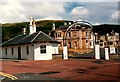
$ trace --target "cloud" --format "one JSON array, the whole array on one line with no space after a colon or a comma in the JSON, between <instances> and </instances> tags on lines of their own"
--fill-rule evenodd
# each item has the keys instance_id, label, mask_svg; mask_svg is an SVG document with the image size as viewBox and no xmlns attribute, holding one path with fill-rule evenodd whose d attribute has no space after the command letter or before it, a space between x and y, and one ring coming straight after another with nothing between
<instances>
[{"instance_id":1,"label":"cloud","mask_svg":"<svg viewBox=\"0 0 120 82\"><path fill-rule=\"evenodd\" d=\"M32 16L33 18L38 19L56 19L60 20L63 19L61 15L63 15L65 12L66 14L66 12L65 8L64 8L66 4L61 2L62 3L54 2L38 2L40 3L32 2L20 2L16 0L6 0L5 2L4 0L0 6L1 12L3 13L0 13L0 22L4 23L5 22L11 22L9 23L15 22L19 22L28 21L28 18Z\"/></svg>"},{"instance_id":2,"label":"cloud","mask_svg":"<svg viewBox=\"0 0 120 82\"><path fill-rule=\"evenodd\" d=\"M117 20L118 16L117 12L116 12L118 8L117 8L118 6L116 2L115 3L111 2L79 2L82 0L79 0L78 2L72 1L74 2L56 2L48 1L50 2L44 1L46 2L40 1L35 1L30 0L26 1L16 0L2 0L2 2L0 4L0 23L9 22L7 23L15 22L19 22L28 21L29 17L31 17L31 16L37 20L70 20L76 21L77 20L87 20L92 23L95 24L96 22L99 23L115 23L117 22L113 20Z\"/></svg>"},{"instance_id":3,"label":"cloud","mask_svg":"<svg viewBox=\"0 0 120 82\"><path fill-rule=\"evenodd\" d=\"M77 7L76 7L71 11L70 15L71 15L73 19L77 20L82 19L80 20L84 19L83 20L87 18L89 14L89 10L86 8L79 6Z\"/></svg>"},{"instance_id":4,"label":"cloud","mask_svg":"<svg viewBox=\"0 0 120 82\"><path fill-rule=\"evenodd\" d=\"M118 16L120 13L120 11L118 11L114 12L111 16L111 17L113 20L117 20L120 19L120 17Z\"/></svg>"},{"instance_id":5,"label":"cloud","mask_svg":"<svg viewBox=\"0 0 120 82\"><path fill-rule=\"evenodd\" d=\"M18 0L16 1L25 2L118 2L120 0ZM3 0L3 1L4 1L5 0ZM11 1L12 1L13 0L11 0Z\"/></svg>"},{"instance_id":6,"label":"cloud","mask_svg":"<svg viewBox=\"0 0 120 82\"><path fill-rule=\"evenodd\" d=\"M118 10L118 3L114 2L83 2L85 3L80 4L82 3L78 3L76 4L81 5L88 9L90 12L89 11L89 16L87 18L88 21L94 24L97 22L98 23L103 24L108 23L106 24L111 23L116 23L118 22L113 20L113 18L111 21L111 14L112 14L116 11Z\"/></svg>"},{"instance_id":7,"label":"cloud","mask_svg":"<svg viewBox=\"0 0 120 82\"><path fill-rule=\"evenodd\" d=\"M64 5L65 4L61 3L47 2L46 2L40 2L39 4L41 5L39 5L35 3L31 4L31 8L30 6L27 6L27 10L28 9L26 13L31 13L28 15L32 15L34 18L37 14L37 18L45 19L50 18L61 19L63 18L59 16L67 11L65 10Z\"/></svg>"},{"instance_id":8,"label":"cloud","mask_svg":"<svg viewBox=\"0 0 120 82\"><path fill-rule=\"evenodd\" d=\"M45 18L39 19L36 20L63 20L63 18L59 16L50 16Z\"/></svg>"},{"instance_id":9,"label":"cloud","mask_svg":"<svg viewBox=\"0 0 120 82\"><path fill-rule=\"evenodd\" d=\"M25 17L24 11L25 11L21 4L15 0L9 1L11 0L6 0L6 1L1 3L0 6L0 12L1 10L0 17L0 22L4 23L4 22L8 21L6 22L11 22L20 21L24 19Z\"/></svg>"}]
</instances>

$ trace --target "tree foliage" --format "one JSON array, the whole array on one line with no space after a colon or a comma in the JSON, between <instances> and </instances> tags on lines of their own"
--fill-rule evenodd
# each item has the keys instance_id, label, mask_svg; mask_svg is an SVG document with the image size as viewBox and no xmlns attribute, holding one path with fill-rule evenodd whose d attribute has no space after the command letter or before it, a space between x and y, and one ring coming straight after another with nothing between
<instances>
[{"instance_id":1,"label":"tree foliage","mask_svg":"<svg viewBox=\"0 0 120 82\"><path fill-rule=\"evenodd\" d=\"M113 29L115 33L116 32L120 34L120 25L116 25L108 24L104 24L100 25L96 25L96 27L94 24L93 29L94 34L96 32L100 34L101 35L103 35L109 33L109 35L112 31Z\"/></svg>"},{"instance_id":2,"label":"tree foliage","mask_svg":"<svg viewBox=\"0 0 120 82\"><path fill-rule=\"evenodd\" d=\"M25 33L29 33L29 23L27 22L22 22L24 23L20 23L8 24L3 24L2 27L2 40L3 42L8 40L20 34L22 34L23 30L23 27L24 29L25 27L27 32ZM68 24L70 22L74 22L72 21L58 20L45 20L41 21L38 21L36 22L37 32L40 31L42 31L46 33L46 34L50 34L48 33L51 32L53 23L55 23L56 28L58 28L60 26L64 25L64 21L65 22ZM102 35L107 34L105 33L109 33L113 30L116 32L120 33L120 25L112 25L108 24L105 24L101 25L95 25L97 26L93 25L93 32L95 33L96 32Z\"/></svg>"}]
</instances>

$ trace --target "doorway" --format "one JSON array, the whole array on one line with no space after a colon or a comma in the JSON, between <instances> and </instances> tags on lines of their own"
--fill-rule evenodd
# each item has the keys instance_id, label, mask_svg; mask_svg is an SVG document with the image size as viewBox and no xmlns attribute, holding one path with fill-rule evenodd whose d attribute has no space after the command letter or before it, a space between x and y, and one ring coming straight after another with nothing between
<instances>
[{"instance_id":1,"label":"doorway","mask_svg":"<svg viewBox=\"0 0 120 82\"><path fill-rule=\"evenodd\" d=\"M21 60L21 47L19 45L18 50L18 60Z\"/></svg>"}]
</instances>

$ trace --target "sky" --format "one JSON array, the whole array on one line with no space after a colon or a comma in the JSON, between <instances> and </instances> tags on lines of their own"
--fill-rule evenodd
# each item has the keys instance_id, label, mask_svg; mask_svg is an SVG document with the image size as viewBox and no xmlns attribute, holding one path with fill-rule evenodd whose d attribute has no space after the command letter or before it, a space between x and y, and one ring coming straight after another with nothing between
<instances>
[{"instance_id":1,"label":"sky","mask_svg":"<svg viewBox=\"0 0 120 82\"><path fill-rule=\"evenodd\" d=\"M33 17L36 21L39 20L71 20L73 21L82 20L90 22L92 24L97 24L95 25L102 24L118 24L118 19L119 21L120 17L118 17L119 8L118 4L118 0L59 0L61 1L57 0L1 0L0 5L0 23L7 23L24 22L28 22L30 17Z\"/></svg>"}]
</instances>

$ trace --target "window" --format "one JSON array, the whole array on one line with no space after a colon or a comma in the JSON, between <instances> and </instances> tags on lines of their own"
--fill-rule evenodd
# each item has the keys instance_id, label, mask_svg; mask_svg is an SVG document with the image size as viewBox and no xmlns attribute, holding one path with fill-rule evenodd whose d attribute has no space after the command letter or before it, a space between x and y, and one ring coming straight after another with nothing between
<instances>
[{"instance_id":1,"label":"window","mask_svg":"<svg viewBox=\"0 0 120 82\"><path fill-rule=\"evenodd\" d=\"M28 55L29 53L29 48L30 47L26 46L26 51Z\"/></svg>"},{"instance_id":2,"label":"window","mask_svg":"<svg viewBox=\"0 0 120 82\"><path fill-rule=\"evenodd\" d=\"M90 46L92 46L92 43L90 41Z\"/></svg>"},{"instance_id":3,"label":"window","mask_svg":"<svg viewBox=\"0 0 120 82\"><path fill-rule=\"evenodd\" d=\"M5 53L7 56L7 48L5 48Z\"/></svg>"},{"instance_id":4,"label":"window","mask_svg":"<svg viewBox=\"0 0 120 82\"><path fill-rule=\"evenodd\" d=\"M57 33L55 33L55 38L57 38Z\"/></svg>"},{"instance_id":5,"label":"window","mask_svg":"<svg viewBox=\"0 0 120 82\"><path fill-rule=\"evenodd\" d=\"M59 31L58 36L59 37L61 37L61 33Z\"/></svg>"},{"instance_id":6,"label":"window","mask_svg":"<svg viewBox=\"0 0 120 82\"><path fill-rule=\"evenodd\" d=\"M88 37L88 33L86 31L86 37Z\"/></svg>"},{"instance_id":7,"label":"window","mask_svg":"<svg viewBox=\"0 0 120 82\"><path fill-rule=\"evenodd\" d=\"M12 46L11 50L12 52L12 56L14 53L14 48Z\"/></svg>"},{"instance_id":8,"label":"window","mask_svg":"<svg viewBox=\"0 0 120 82\"><path fill-rule=\"evenodd\" d=\"M77 47L77 42L75 40L74 45L74 47Z\"/></svg>"},{"instance_id":9,"label":"window","mask_svg":"<svg viewBox=\"0 0 120 82\"><path fill-rule=\"evenodd\" d=\"M46 53L46 45L41 45L40 48L40 52L41 54Z\"/></svg>"},{"instance_id":10,"label":"window","mask_svg":"<svg viewBox=\"0 0 120 82\"><path fill-rule=\"evenodd\" d=\"M69 31L67 35L69 37L71 37L71 33Z\"/></svg>"},{"instance_id":11,"label":"window","mask_svg":"<svg viewBox=\"0 0 120 82\"><path fill-rule=\"evenodd\" d=\"M76 32L73 32L73 35L74 37L78 35L77 34Z\"/></svg>"},{"instance_id":12,"label":"window","mask_svg":"<svg viewBox=\"0 0 120 82\"><path fill-rule=\"evenodd\" d=\"M88 40L86 40L86 45L88 42Z\"/></svg>"},{"instance_id":13,"label":"window","mask_svg":"<svg viewBox=\"0 0 120 82\"><path fill-rule=\"evenodd\" d=\"M57 32L59 33L55 33L55 38L61 37L61 32Z\"/></svg>"},{"instance_id":14,"label":"window","mask_svg":"<svg viewBox=\"0 0 120 82\"><path fill-rule=\"evenodd\" d=\"M108 45L113 45L113 42L108 42Z\"/></svg>"}]
</instances>

